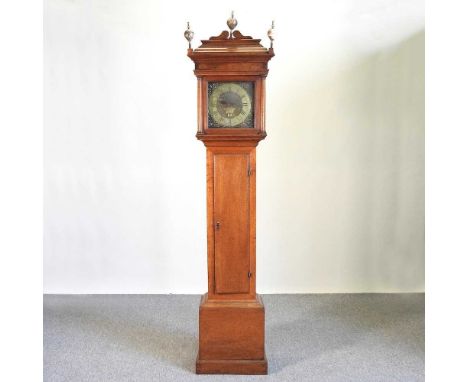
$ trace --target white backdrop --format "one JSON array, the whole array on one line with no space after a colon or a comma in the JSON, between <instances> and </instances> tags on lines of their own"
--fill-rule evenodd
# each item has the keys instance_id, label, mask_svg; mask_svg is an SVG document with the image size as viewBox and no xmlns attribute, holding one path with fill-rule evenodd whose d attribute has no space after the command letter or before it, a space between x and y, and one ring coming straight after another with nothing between
<instances>
[{"instance_id":1,"label":"white backdrop","mask_svg":"<svg viewBox=\"0 0 468 382\"><path fill-rule=\"evenodd\" d=\"M277 37L267 85L267 138L257 149L257 284L259 293L334 292L411 292L424 290L424 2L387 0L285 2L255 1L218 2L130 0L46 0L44 5L45 173L44 187L44 293L203 293L206 289L205 148L196 138L196 82L183 33L189 19L195 32L195 42L225 30L225 21L234 5L241 33L262 38L267 45L266 32L274 17Z\"/></svg>"}]
</instances>

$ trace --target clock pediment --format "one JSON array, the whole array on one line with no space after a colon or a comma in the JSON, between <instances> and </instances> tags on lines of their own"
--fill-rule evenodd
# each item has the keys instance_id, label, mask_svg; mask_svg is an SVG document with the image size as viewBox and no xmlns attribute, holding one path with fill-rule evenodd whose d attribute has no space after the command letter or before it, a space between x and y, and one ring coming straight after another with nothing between
<instances>
[{"instance_id":1,"label":"clock pediment","mask_svg":"<svg viewBox=\"0 0 468 382\"><path fill-rule=\"evenodd\" d=\"M203 52L222 49L224 50L249 51L255 51L268 52L268 49L262 46L259 39L254 39L250 36L244 36L240 31L236 30L232 32L232 36L228 31L223 31L220 35L216 36L212 36L209 40L201 40L202 44L200 47L196 48L194 52Z\"/></svg>"},{"instance_id":2,"label":"clock pediment","mask_svg":"<svg viewBox=\"0 0 468 382\"><path fill-rule=\"evenodd\" d=\"M188 50L188 55L195 64L195 75L202 76L216 73L225 74L246 74L267 76L268 70L267 63L274 55L273 48L266 48L260 43L262 39L254 39L250 36L246 36L237 30L234 30L231 35L228 31L223 31L220 35L211 37L207 40L201 40L202 44L197 48Z\"/></svg>"}]
</instances>

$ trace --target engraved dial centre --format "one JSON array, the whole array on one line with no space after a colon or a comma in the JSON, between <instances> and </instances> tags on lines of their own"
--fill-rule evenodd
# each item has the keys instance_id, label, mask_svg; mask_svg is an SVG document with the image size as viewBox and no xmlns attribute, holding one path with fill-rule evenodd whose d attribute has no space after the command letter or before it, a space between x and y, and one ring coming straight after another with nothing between
<instances>
[{"instance_id":1,"label":"engraved dial centre","mask_svg":"<svg viewBox=\"0 0 468 382\"><path fill-rule=\"evenodd\" d=\"M216 83L209 96L209 102L208 107L209 115L216 127L253 127L252 93L253 88L251 83L242 83L227 82L223 83Z\"/></svg>"}]
</instances>

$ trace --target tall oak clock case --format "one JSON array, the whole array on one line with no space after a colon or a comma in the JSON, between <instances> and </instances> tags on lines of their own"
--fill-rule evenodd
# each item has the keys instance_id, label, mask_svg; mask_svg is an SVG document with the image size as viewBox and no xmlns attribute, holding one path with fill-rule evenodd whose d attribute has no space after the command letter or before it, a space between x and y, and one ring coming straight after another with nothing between
<instances>
[{"instance_id":1,"label":"tall oak clock case","mask_svg":"<svg viewBox=\"0 0 468 382\"><path fill-rule=\"evenodd\" d=\"M208 285L208 292L202 297L199 309L199 348L195 371L200 374L222 373L227 374L267 374L267 363L264 346L265 340L265 310L260 296L256 294L256 145L266 137L265 126L265 79L268 73L268 62L274 55L273 49L263 47L258 39L242 35L238 30L231 33L224 31L218 36L203 41L200 47L188 50L188 56L193 60L198 84L198 131L196 136L206 147Z\"/></svg>"}]
</instances>

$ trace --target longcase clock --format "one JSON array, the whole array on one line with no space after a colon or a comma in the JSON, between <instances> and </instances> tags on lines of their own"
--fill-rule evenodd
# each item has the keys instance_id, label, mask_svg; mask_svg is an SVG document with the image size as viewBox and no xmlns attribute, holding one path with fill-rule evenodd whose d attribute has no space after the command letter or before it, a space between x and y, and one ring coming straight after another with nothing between
<instances>
[{"instance_id":1,"label":"longcase clock","mask_svg":"<svg viewBox=\"0 0 468 382\"><path fill-rule=\"evenodd\" d=\"M265 354L265 309L261 298L256 291L256 145L265 138L265 81L268 71L268 61L274 56L273 47L264 48L258 39L243 35L235 29L237 22L233 14L228 21L229 30L202 42L200 47L192 49L190 44L193 34L189 25L185 35L189 43L188 55L195 64L194 72L198 81L198 131L196 136L206 147L208 285L208 291L201 299L199 310L199 348L195 371L200 374L267 374L267 360ZM267 34L273 44L273 28Z\"/></svg>"}]
</instances>

